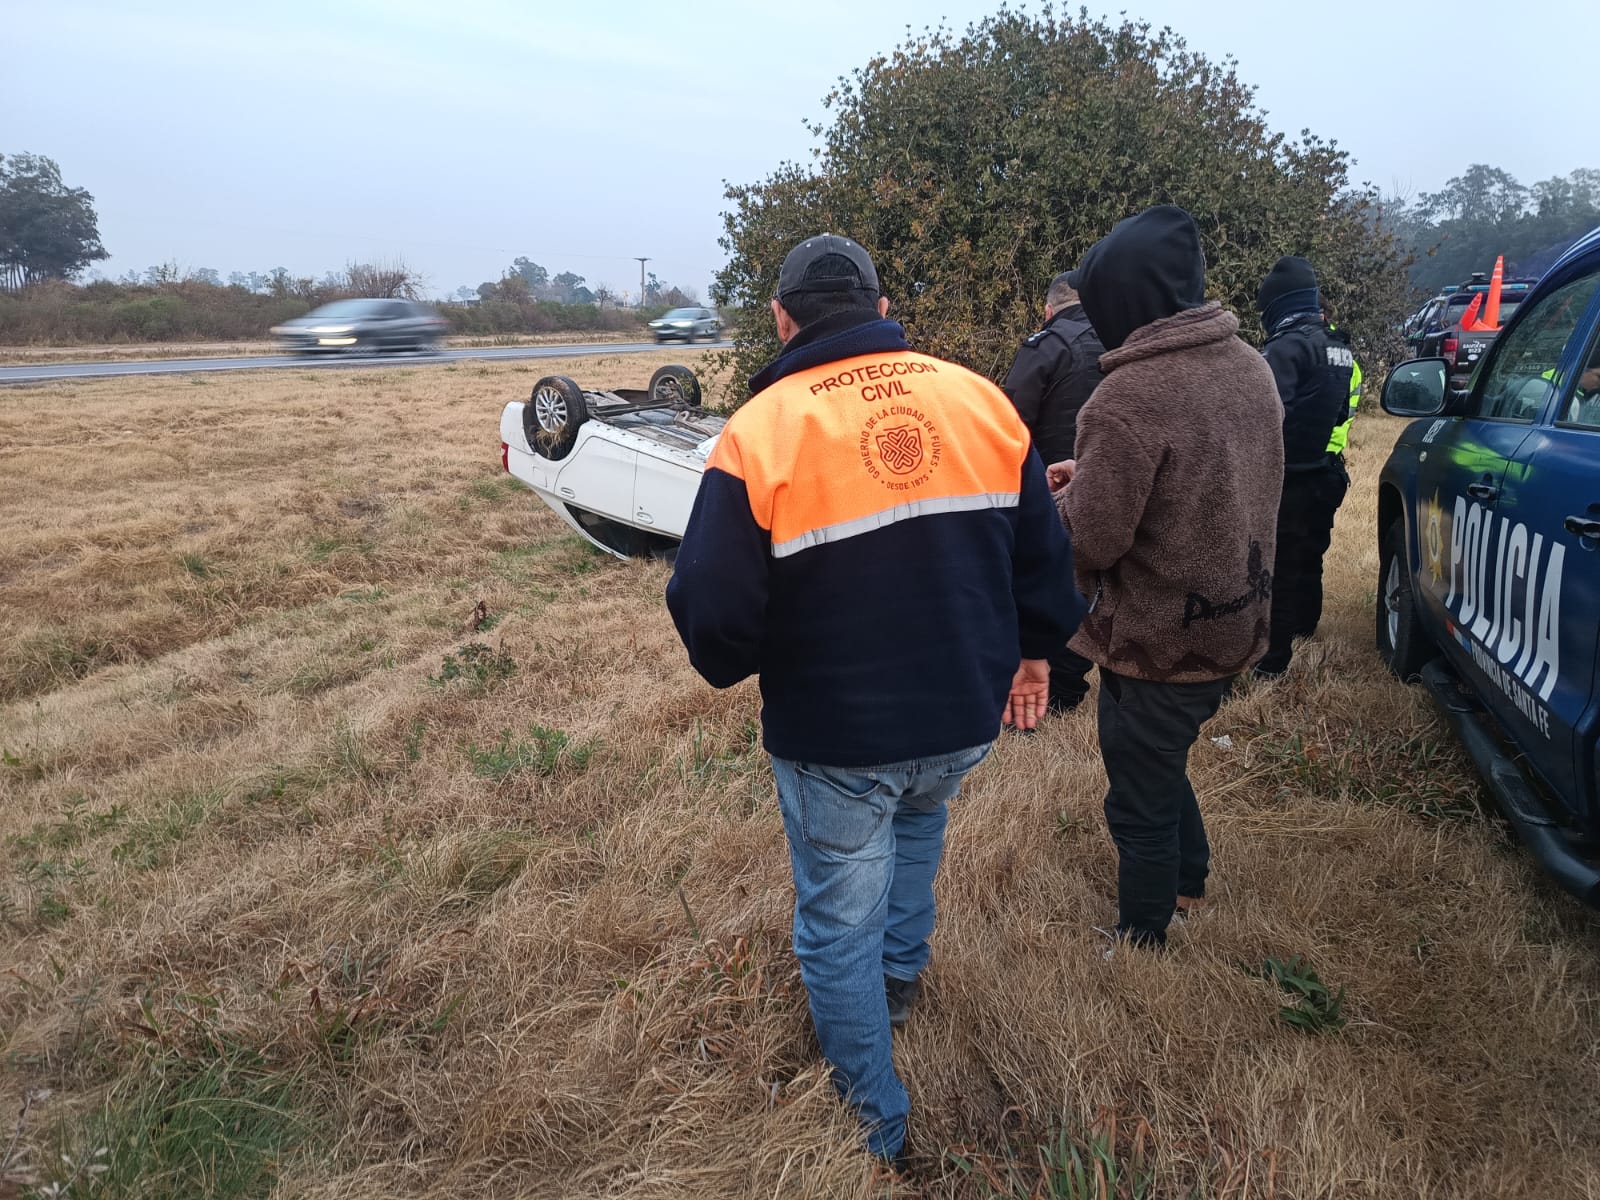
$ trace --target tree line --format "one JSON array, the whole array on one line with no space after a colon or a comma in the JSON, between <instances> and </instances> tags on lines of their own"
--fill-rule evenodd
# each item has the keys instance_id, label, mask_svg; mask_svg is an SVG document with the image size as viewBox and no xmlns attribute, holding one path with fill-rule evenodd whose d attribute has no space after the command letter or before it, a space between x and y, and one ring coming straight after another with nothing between
<instances>
[{"instance_id":1,"label":"tree line","mask_svg":"<svg viewBox=\"0 0 1600 1200\"><path fill-rule=\"evenodd\" d=\"M1210 294L1241 316L1245 336L1260 339L1255 292L1279 255L1302 254L1318 269L1323 291L1365 361L1377 366L1401 351L1396 329L1424 290L1491 268L1496 253L1532 274L1599 220L1593 170L1523 188L1504 172L1476 165L1438 191L1408 203L1351 182L1348 154L1308 130L1293 138L1272 130L1233 60L1214 61L1191 50L1177 33L1142 22L1054 14L1003 10L958 32L941 26L924 30L845 77L824 100L829 116L810 127L818 145L805 163L786 162L763 180L727 187L722 243L729 260L713 284L713 298L742 305L729 362L742 376L777 352L777 334L767 306L786 250L818 229L850 234L873 252L884 290L916 346L1000 379L1022 337L1040 325L1046 284L1124 217L1160 202L1180 205L1194 215L1204 240Z\"/></svg>"},{"instance_id":2,"label":"tree line","mask_svg":"<svg viewBox=\"0 0 1600 1200\"><path fill-rule=\"evenodd\" d=\"M1475 163L1436 192L1422 194L1411 201L1392 197L1387 203L1392 221L1413 254L1410 281L1419 294L1432 294L1443 287L1465 281L1475 271L1489 272L1497 256L1504 256L1508 276L1539 277L1578 238L1600 225L1600 169L1581 168L1525 186L1506 170Z\"/></svg>"},{"instance_id":3,"label":"tree line","mask_svg":"<svg viewBox=\"0 0 1600 1200\"><path fill-rule=\"evenodd\" d=\"M496 281L487 281L474 288L462 286L451 297L460 303L546 301L567 304L596 304L603 307L614 307L627 303L640 306L640 298L600 282L589 288L585 277L569 271L551 276L548 269L524 256L518 256ZM649 272L645 281L642 307L668 308L699 303L697 289L662 282L654 272Z\"/></svg>"},{"instance_id":4,"label":"tree line","mask_svg":"<svg viewBox=\"0 0 1600 1200\"><path fill-rule=\"evenodd\" d=\"M921 347L999 378L1022 336L1039 325L1046 283L1122 218L1154 203L1177 203L1193 213L1204 237L1211 294L1241 315L1247 336L1258 336L1254 291L1278 255L1303 254L1318 268L1325 294L1366 361L1380 362L1398 351L1396 328L1423 295L1489 268L1502 253L1512 274L1537 275L1572 241L1600 223L1600 170L1585 168L1525 186L1504 170L1475 163L1436 192L1397 198L1351 183L1348 154L1308 130L1292 138L1272 130L1231 58L1216 62L1190 50L1178 34L1142 22L1003 10L958 32L939 25L870 60L824 97L831 117L814 125L815 157L783 164L764 180L727 187L721 244L729 258L711 288L714 303L739 309L732 362L746 373L778 350L776 331L767 307L784 253L800 238L821 228L849 232L872 251L895 312ZM66 185L56 164L40 155L0 156L0 294L0 336L16 336L17 305L38 308L41 285L65 286L106 255L89 192ZM344 271L300 279L279 267L263 274L159 267L81 289L77 299L137 304L145 326L162 324L150 314L207 286L243 296L238 310L315 304L338 295L416 295L421 283L401 266L397 277L382 264L350 264ZM640 299L519 256L495 280L457 289L447 307L460 328L480 332L599 327L579 311ZM643 312L697 302L695 291L651 276L646 281Z\"/></svg>"}]
</instances>

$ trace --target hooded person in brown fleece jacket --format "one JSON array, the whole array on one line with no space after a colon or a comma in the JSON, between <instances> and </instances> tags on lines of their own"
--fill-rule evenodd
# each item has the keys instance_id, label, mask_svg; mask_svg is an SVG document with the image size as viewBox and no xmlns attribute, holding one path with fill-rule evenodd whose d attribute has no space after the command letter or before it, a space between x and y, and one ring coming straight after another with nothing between
<instances>
[{"instance_id":1,"label":"hooded person in brown fleece jacket","mask_svg":"<svg viewBox=\"0 0 1600 1200\"><path fill-rule=\"evenodd\" d=\"M1100 666L1099 739L1109 783L1105 804L1108 825L1119 852L1119 936L1144 945L1164 945L1168 923L1203 898L1210 850L1186 762L1201 725L1215 713L1234 678L1261 657L1268 644L1277 510L1283 471L1282 409L1273 375L1259 354L1238 337L1238 318L1204 298L1204 262L1194 221L1180 208L1159 205L1121 222L1086 254L1072 281L1104 347L1103 380L1079 414L1074 461L1050 468L1060 512L1073 537L1078 581L1091 606L1071 647Z\"/></svg>"}]
</instances>

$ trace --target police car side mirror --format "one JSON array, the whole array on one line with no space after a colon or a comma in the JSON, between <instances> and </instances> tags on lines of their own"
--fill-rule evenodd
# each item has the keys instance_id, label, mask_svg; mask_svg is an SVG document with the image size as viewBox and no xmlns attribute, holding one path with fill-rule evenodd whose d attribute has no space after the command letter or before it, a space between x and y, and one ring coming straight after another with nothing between
<instances>
[{"instance_id":1,"label":"police car side mirror","mask_svg":"<svg viewBox=\"0 0 1600 1200\"><path fill-rule=\"evenodd\" d=\"M1380 402L1383 409L1390 414L1405 417L1426 417L1439 415L1445 409L1448 365L1444 358L1422 358L1404 362L1392 369L1384 383Z\"/></svg>"}]
</instances>

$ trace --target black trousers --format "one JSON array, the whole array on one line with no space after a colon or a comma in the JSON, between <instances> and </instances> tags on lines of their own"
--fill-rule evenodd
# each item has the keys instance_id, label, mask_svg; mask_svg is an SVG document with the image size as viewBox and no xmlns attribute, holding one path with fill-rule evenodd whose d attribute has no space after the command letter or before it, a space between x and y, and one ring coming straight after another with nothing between
<instances>
[{"instance_id":1,"label":"black trousers","mask_svg":"<svg viewBox=\"0 0 1600 1200\"><path fill-rule=\"evenodd\" d=\"M1187 758L1203 723L1214 715L1233 682L1232 677L1210 682L1185 684L1150 682L1102 670L1098 710L1099 742L1109 784L1105 802L1106 822L1119 854L1117 931L1140 943L1162 945L1179 896L1202 897L1209 868L1209 847L1197 799L1187 774Z\"/></svg>"},{"instance_id":2,"label":"black trousers","mask_svg":"<svg viewBox=\"0 0 1600 1200\"><path fill-rule=\"evenodd\" d=\"M1056 712L1069 711L1079 706L1089 691L1088 676L1094 665L1090 660L1064 646L1050 657L1049 707Z\"/></svg>"},{"instance_id":3,"label":"black trousers","mask_svg":"<svg viewBox=\"0 0 1600 1200\"><path fill-rule=\"evenodd\" d=\"M1319 625L1323 603L1323 560L1330 543L1335 515L1348 490L1349 478L1342 462L1330 456L1324 468L1286 473L1278 517L1271 606L1271 628L1268 652L1255 669L1259 674L1283 674L1292 659L1294 638L1311 636Z\"/></svg>"}]
</instances>

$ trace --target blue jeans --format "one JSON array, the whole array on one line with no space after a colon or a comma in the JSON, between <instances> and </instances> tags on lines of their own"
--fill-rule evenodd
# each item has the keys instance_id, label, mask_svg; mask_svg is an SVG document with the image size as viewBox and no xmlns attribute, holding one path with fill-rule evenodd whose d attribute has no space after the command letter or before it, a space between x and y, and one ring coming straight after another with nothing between
<instances>
[{"instance_id":1,"label":"blue jeans","mask_svg":"<svg viewBox=\"0 0 1600 1200\"><path fill-rule=\"evenodd\" d=\"M776 758L772 760L796 887L793 939L822 1053L832 1066L835 1085L868 1128L868 1149L882 1158L893 1158L903 1144L910 1099L893 1069L890 1029L883 976L914 980L927 964L934 919L933 883L942 854L948 801L958 793L963 778L986 757L990 744L921 760L861 768L837 768Z\"/></svg>"}]
</instances>

